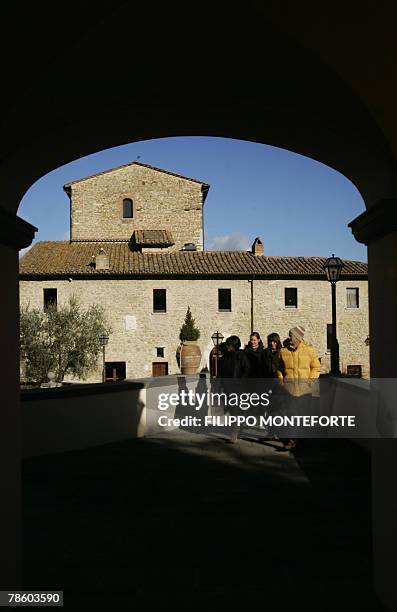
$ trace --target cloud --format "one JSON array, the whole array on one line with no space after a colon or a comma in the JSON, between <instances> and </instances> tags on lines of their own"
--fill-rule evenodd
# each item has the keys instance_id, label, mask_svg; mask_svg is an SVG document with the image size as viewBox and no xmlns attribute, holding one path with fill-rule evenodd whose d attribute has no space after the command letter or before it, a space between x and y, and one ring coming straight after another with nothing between
<instances>
[{"instance_id":1,"label":"cloud","mask_svg":"<svg viewBox=\"0 0 397 612\"><path fill-rule=\"evenodd\" d=\"M20 250L19 253L19 259L25 255L31 248L34 245L31 245L27 247Z\"/></svg>"},{"instance_id":2,"label":"cloud","mask_svg":"<svg viewBox=\"0 0 397 612\"><path fill-rule=\"evenodd\" d=\"M250 246L248 238L239 232L235 232L228 235L221 235L210 238L206 242L205 248L208 250L231 251L232 250L244 251L248 250Z\"/></svg>"},{"instance_id":3,"label":"cloud","mask_svg":"<svg viewBox=\"0 0 397 612\"><path fill-rule=\"evenodd\" d=\"M70 232L68 229L64 234L62 239L65 240L69 240L70 236Z\"/></svg>"}]
</instances>

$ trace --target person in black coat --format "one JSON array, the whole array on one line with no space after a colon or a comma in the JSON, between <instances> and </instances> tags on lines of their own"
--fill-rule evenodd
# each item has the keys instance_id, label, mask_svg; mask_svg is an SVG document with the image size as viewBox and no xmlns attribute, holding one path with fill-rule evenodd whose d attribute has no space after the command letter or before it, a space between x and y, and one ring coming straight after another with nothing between
<instances>
[{"instance_id":1,"label":"person in black coat","mask_svg":"<svg viewBox=\"0 0 397 612\"><path fill-rule=\"evenodd\" d=\"M250 374L250 363L245 351L241 350L241 342L238 336L232 335L226 339L225 344L226 348L226 352L220 360L219 367L219 375L222 381L222 386L226 394L234 393L238 394L243 391L243 380L248 378ZM239 427L234 427L229 441L231 443L236 443L238 437ZM241 413L239 406L228 406L228 410L233 417Z\"/></svg>"},{"instance_id":2,"label":"person in black coat","mask_svg":"<svg viewBox=\"0 0 397 612\"><path fill-rule=\"evenodd\" d=\"M282 346L279 334L275 333L270 333L267 338L267 348L263 352L263 375L267 378L275 378L282 379L285 375L285 366L281 356L281 350Z\"/></svg>"},{"instance_id":3,"label":"person in black coat","mask_svg":"<svg viewBox=\"0 0 397 612\"><path fill-rule=\"evenodd\" d=\"M244 351L240 349L241 345L241 342L238 336L231 336L226 339L225 344L226 351L220 360L219 371L220 376L222 379L245 378L250 375L250 363Z\"/></svg>"},{"instance_id":4,"label":"person in black coat","mask_svg":"<svg viewBox=\"0 0 397 612\"><path fill-rule=\"evenodd\" d=\"M279 334L275 333L270 333L267 338L267 347L264 352L263 365L264 363L264 376L269 379L273 379L269 383L272 390L272 398L270 410L273 417L277 415L285 415L286 403L284 394L282 389L282 385L285 374L285 365L281 355L281 348L287 346L285 339L282 345ZM272 435L275 436L278 428L273 428Z\"/></svg>"},{"instance_id":5,"label":"person in black coat","mask_svg":"<svg viewBox=\"0 0 397 612\"><path fill-rule=\"evenodd\" d=\"M263 361L265 348L258 332L254 332L250 335L250 339L244 350L249 360L250 364L250 378L262 378L265 376L264 369L264 365Z\"/></svg>"}]
</instances>

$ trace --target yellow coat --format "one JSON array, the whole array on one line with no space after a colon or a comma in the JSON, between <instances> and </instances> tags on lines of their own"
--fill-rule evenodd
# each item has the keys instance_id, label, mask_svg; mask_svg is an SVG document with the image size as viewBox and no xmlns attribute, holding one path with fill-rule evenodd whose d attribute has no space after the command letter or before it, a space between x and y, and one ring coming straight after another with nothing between
<instances>
[{"instance_id":1,"label":"yellow coat","mask_svg":"<svg viewBox=\"0 0 397 612\"><path fill-rule=\"evenodd\" d=\"M314 381L320 377L321 365L316 352L314 348L301 341L298 347L294 352L286 348L281 348L281 356L285 365L285 372L284 385L286 390L291 394L295 396L300 396L306 394L311 394L316 386Z\"/></svg>"}]
</instances>

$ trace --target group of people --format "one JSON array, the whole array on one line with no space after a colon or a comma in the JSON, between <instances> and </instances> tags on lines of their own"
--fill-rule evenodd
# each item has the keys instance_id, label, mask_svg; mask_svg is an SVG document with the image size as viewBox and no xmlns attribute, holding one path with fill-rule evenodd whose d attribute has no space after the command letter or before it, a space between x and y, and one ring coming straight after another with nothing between
<instances>
[{"instance_id":1,"label":"group of people","mask_svg":"<svg viewBox=\"0 0 397 612\"><path fill-rule=\"evenodd\" d=\"M222 356L219 362L219 377L225 380L246 378L257 379L259 383L262 378L270 379L275 389L279 382L293 400L294 406L298 410L305 405L308 396L312 394L313 382L320 377L321 365L316 350L304 340L305 329L301 326L290 328L288 337L282 343L278 333L272 333L267 336L267 346L265 347L258 332L253 332L246 347L242 351L240 337L233 335L227 338L222 347L221 352ZM296 438L281 439L284 450L292 450L296 445ZM238 430L234 429L229 441L233 443L237 442Z\"/></svg>"}]
</instances>

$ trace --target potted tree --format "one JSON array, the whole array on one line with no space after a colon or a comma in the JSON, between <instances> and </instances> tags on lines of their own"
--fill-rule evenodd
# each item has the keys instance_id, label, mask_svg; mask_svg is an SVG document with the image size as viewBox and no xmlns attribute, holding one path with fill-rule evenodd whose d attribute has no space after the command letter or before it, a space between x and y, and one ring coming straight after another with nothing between
<instances>
[{"instance_id":1,"label":"potted tree","mask_svg":"<svg viewBox=\"0 0 397 612\"><path fill-rule=\"evenodd\" d=\"M188 374L186 375L196 374L199 368L201 360L201 350L197 343L197 341L200 336L200 330L195 325L195 320L192 316L190 309L190 306L188 306L184 322L180 330L179 337L181 341L180 354L179 352L181 374Z\"/></svg>"}]
</instances>

